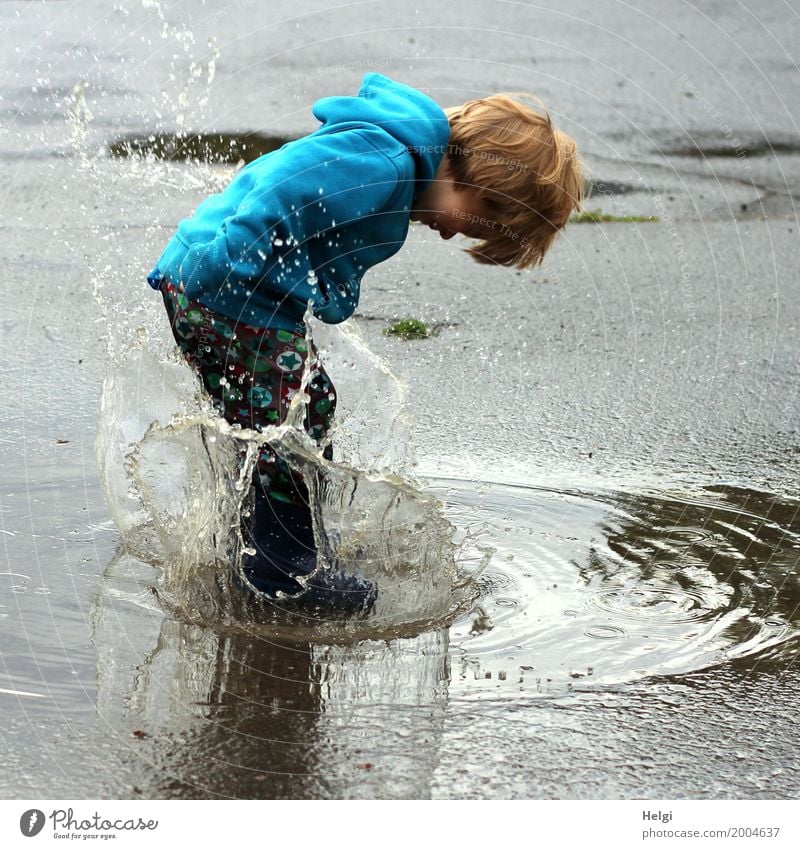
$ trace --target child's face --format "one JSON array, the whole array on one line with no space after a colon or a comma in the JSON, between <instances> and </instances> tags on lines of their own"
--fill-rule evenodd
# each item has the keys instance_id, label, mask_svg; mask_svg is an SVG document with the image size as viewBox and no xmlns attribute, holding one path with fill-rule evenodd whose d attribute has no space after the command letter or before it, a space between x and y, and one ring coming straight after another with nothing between
<instances>
[{"instance_id":1,"label":"child's face","mask_svg":"<svg viewBox=\"0 0 800 849\"><path fill-rule=\"evenodd\" d=\"M449 239L458 233L473 239L482 239L497 225L478 196L476 190L469 187L458 186L458 190L452 181L447 165L447 155L442 161L432 182L413 204L410 219L424 224L439 232L442 239Z\"/></svg>"}]
</instances>

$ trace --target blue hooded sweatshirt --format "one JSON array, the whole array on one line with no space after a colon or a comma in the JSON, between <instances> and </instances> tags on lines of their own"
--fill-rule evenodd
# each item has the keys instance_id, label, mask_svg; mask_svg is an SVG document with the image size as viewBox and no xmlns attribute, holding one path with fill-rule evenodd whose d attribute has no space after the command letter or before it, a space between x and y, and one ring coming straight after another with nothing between
<instances>
[{"instance_id":1,"label":"blue hooded sweatshirt","mask_svg":"<svg viewBox=\"0 0 800 849\"><path fill-rule=\"evenodd\" d=\"M327 323L338 323L351 316L358 303L361 278L366 270L396 254L407 237L412 203L431 181L447 148L450 132L446 115L432 99L412 88L378 73L367 73L356 96L335 96L318 99L311 111L323 123L316 131L257 159L240 170L225 190L204 200L189 219L183 220L147 280L157 289L163 280L183 286L186 295L215 311L249 325L304 332L303 317L310 300L314 316Z\"/></svg>"}]
</instances>

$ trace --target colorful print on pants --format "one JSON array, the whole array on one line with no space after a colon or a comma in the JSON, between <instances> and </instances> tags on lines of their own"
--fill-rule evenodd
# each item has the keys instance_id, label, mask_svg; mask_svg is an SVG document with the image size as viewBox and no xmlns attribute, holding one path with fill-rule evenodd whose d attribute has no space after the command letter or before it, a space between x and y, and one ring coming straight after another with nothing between
<instances>
[{"instance_id":1,"label":"colorful print on pants","mask_svg":"<svg viewBox=\"0 0 800 849\"><path fill-rule=\"evenodd\" d=\"M206 389L224 418L230 423L261 431L266 427L284 423L292 398L299 391L308 353L308 344L304 335L282 330L249 326L215 312L198 302L190 300L174 286L164 281L161 289L174 337L182 352L199 373ZM294 472L264 443L254 474L272 498L291 503L308 503L308 494L301 476ZM324 368L316 362L307 389L310 399L304 424L307 433L319 443L330 430L336 407L335 390ZM325 455L331 457L329 446Z\"/></svg>"}]
</instances>

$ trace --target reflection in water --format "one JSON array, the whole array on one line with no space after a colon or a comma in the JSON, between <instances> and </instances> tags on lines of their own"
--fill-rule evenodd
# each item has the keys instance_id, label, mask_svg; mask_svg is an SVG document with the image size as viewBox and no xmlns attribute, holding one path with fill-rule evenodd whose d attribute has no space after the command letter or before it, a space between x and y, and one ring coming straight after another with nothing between
<instances>
[{"instance_id":1,"label":"reflection in water","mask_svg":"<svg viewBox=\"0 0 800 849\"><path fill-rule=\"evenodd\" d=\"M555 695L569 690L584 690L660 675L688 672L756 653L794 638L798 633L800 530L797 502L733 488L706 490L697 498L616 492L591 494L556 492L491 484L475 489L461 482L438 483L436 493L451 506L450 519L460 528L482 520L490 529L487 543L498 550L484 577L482 605L494 627L475 630L469 621L457 622L451 630L451 643L460 673L449 690L464 696Z\"/></svg>"},{"instance_id":2,"label":"reflection in water","mask_svg":"<svg viewBox=\"0 0 800 849\"><path fill-rule=\"evenodd\" d=\"M481 581L481 597L474 608L449 626L401 638L387 629L384 639L356 640L343 629L338 641L330 627L316 635L309 625L301 633L286 626L246 623L235 635L166 618L154 598L155 570L124 554L111 563L93 604L94 639L98 650L98 710L115 734L132 741L129 751L147 765L143 794L187 798L212 795L247 797L426 797L432 794L444 734L468 735L457 719L471 700L490 699L496 710L541 698L579 700L621 685L658 686L654 676L680 675L739 658L796 651L798 628L800 536L796 502L741 490L707 490L695 498L620 493L566 493L501 485L439 480L434 489L460 533L474 533L479 526L496 553Z\"/></svg>"},{"instance_id":3,"label":"reflection in water","mask_svg":"<svg viewBox=\"0 0 800 849\"><path fill-rule=\"evenodd\" d=\"M161 616L155 608L148 609L147 577L140 563L124 556L116 560L95 600L93 612L94 639L98 647L98 711L113 733L136 742L131 751L156 767L142 793L149 797L192 798L214 795L251 798L328 797L411 798L428 797L444 718L448 680L447 631L440 629L413 638L345 645L316 645L266 633L223 634Z\"/></svg>"},{"instance_id":4,"label":"reflection in water","mask_svg":"<svg viewBox=\"0 0 800 849\"><path fill-rule=\"evenodd\" d=\"M691 622L709 621L719 616L723 609L738 614L730 620L731 651L743 654L754 640L757 647L768 636L781 638L793 633L798 623L798 564L800 560L800 538L797 504L741 488L709 489L722 503L637 496L629 501L629 516L619 531L608 528L608 548L619 559L616 580L621 587L605 591L605 602L622 616ZM623 574L626 567L631 574L627 583ZM595 599L602 605L602 593Z\"/></svg>"},{"instance_id":5,"label":"reflection in water","mask_svg":"<svg viewBox=\"0 0 800 849\"><path fill-rule=\"evenodd\" d=\"M212 133L180 134L152 133L145 136L129 135L109 143L107 148L112 157L150 156L163 160L237 164L251 162L259 157L279 149L293 139L285 137L254 132L239 134L218 132Z\"/></svg>"}]
</instances>

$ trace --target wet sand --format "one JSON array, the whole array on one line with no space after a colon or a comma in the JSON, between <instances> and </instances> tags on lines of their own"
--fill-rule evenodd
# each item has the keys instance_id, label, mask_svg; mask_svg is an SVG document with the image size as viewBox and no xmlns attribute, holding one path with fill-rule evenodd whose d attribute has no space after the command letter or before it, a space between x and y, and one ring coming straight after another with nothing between
<instances>
[{"instance_id":1,"label":"wet sand","mask_svg":"<svg viewBox=\"0 0 800 849\"><path fill-rule=\"evenodd\" d=\"M2 61L8 87L1 140L4 275L0 354L7 395L0 438L0 603L3 796L9 798L273 798L795 798L797 791L798 466L797 195L795 22L779 4L760 10L760 26L741 8L689 19L653 6L654 20L609 3L560 5L567 13L459 3L460 31L447 37L453 9L393 10L393 30L378 7L322 12L308 3L259 22L260 7L181 5L189 20L149 5L126 10L6 3L0 10L13 50ZM660 217L659 223L572 226L542 268L524 273L476 266L451 243L413 226L404 251L369 274L356 321L372 348L408 380L420 468L460 529L489 524L489 540L498 550L485 577L481 606L449 627L391 640L343 645L221 633L178 622L161 611L150 590L154 571L124 555L100 491L93 446L106 354L108 303L124 305L126 323L158 326L159 304L143 279L175 223L230 172L222 166L152 163L108 157L107 144L123 136L181 129L298 134L314 129L308 106L319 96L354 90L371 69L420 86L445 105L483 92L525 87L539 93L581 145L597 185L587 208ZM410 314L441 326L438 336L412 343L383 336L387 323Z\"/></svg>"}]
</instances>

